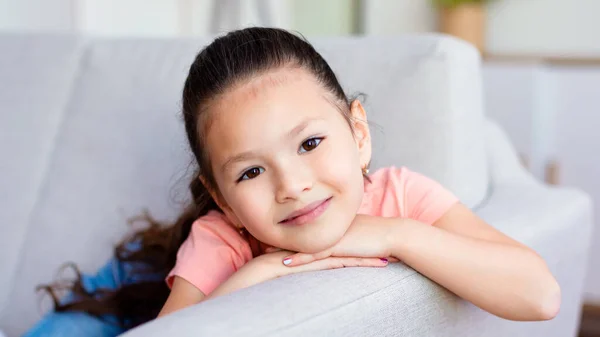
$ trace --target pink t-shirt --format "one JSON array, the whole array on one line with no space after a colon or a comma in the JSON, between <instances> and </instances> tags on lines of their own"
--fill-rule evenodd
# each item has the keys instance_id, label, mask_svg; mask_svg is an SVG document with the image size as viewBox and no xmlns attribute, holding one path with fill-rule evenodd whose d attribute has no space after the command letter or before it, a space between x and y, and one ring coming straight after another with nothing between
<instances>
[{"instance_id":1,"label":"pink t-shirt","mask_svg":"<svg viewBox=\"0 0 600 337\"><path fill-rule=\"evenodd\" d=\"M178 251L176 264L167 277L167 284L171 287L175 274L194 285L206 295L210 293L252 258L251 246L238 232L225 215L217 211L211 211L206 215L201 217L193 223L190 234ZM434 223L454 205L458 200L454 195L435 181L406 168L389 167L381 169L370 175L371 182L365 182L365 194L358 213L373 216L410 218L430 225Z\"/></svg>"}]
</instances>

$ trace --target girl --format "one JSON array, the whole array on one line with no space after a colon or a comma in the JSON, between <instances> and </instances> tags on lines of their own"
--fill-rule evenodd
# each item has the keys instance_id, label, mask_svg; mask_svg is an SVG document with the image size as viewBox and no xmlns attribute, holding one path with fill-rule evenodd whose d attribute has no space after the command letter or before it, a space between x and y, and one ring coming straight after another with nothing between
<instances>
[{"instance_id":1,"label":"girl","mask_svg":"<svg viewBox=\"0 0 600 337\"><path fill-rule=\"evenodd\" d=\"M556 316L560 305L560 289L541 257L528 248L497 231L475 215L439 184L405 168L385 168L367 176L371 155L371 141L365 110L359 101L347 98L330 67L308 42L283 30L266 28L250 28L229 33L217 39L198 54L190 69L183 91L183 112L188 140L199 167L190 185L193 203L173 225L164 227L149 219L151 226L128 240L117 248L115 271L127 268L128 279L112 287L114 291L94 291L98 286L76 286L72 301L57 304L58 311L79 310L99 317L115 319L123 326L133 326L223 294L292 273L353 266L384 267L391 261L401 260L429 278L490 313L510 320L547 320ZM161 278L165 276L170 293Z\"/></svg>"}]
</instances>

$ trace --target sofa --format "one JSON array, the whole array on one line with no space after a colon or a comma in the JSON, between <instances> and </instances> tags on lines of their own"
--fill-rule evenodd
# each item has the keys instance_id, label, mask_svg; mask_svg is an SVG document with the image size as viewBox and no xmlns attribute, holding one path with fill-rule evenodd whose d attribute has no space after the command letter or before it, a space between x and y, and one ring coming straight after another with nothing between
<instances>
[{"instance_id":1,"label":"sofa","mask_svg":"<svg viewBox=\"0 0 600 337\"><path fill-rule=\"evenodd\" d=\"M562 307L555 320L540 322L515 322L498 318L461 299L400 262L383 269L353 268L292 275L251 287L194 306L129 331L124 336L491 336L575 336L578 328L592 220L592 208L589 196L573 188L548 186L534 179L522 166L504 131L484 114L481 59L475 48L459 40L434 33L393 37L345 38L322 38L310 40L335 70L348 94L363 94L374 142L372 167L405 166L438 180L495 228L536 250L545 260L562 288ZM111 256L114 245L131 229L125 221L147 209L160 220L172 220L189 198L186 190L192 158L188 151L180 113L180 94L189 65L197 53L211 38L164 39L108 38L86 36L4 33L0 35L0 185L0 328L9 336L19 336L51 308L49 299L35 292L36 285L54 280L60 267L67 261L75 262L83 272L92 273Z\"/></svg>"}]
</instances>

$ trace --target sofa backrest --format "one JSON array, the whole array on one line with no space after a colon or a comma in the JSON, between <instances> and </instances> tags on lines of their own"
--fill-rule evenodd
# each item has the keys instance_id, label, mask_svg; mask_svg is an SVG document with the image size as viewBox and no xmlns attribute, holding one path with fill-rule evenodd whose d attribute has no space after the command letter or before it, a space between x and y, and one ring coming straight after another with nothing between
<instances>
[{"instance_id":1,"label":"sofa backrest","mask_svg":"<svg viewBox=\"0 0 600 337\"><path fill-rule=\"evenodd\" d=\"M18 267L22 244L29 229L30 217L34 208L50 162L56 136L72 89L72 85L77 73L82 46L81 40L71 36L0 35L0 153L2 158L0 164L0 276L0 314L6 305L12 284L14 274Z\"/></svg>"},{"instance_id":2,"label":"sofa backrest","mask_svg":"<svg viewBox=\"0 0 600 337\"><path fill-rule=\"evenodd\" d=\"M457 195L462 202L473 208L483 199L487 191L488 177L483 138L483 99L480 56L476 49L461 40L434 34L422 34L397 37L371 37L366 39L342 38L315 41L316 46L331 65L348 94L364 93L367 97L366 102L368 119L372 123L373 151L373 168L392 165L409 167L438 181Z\"/></svg>"},{"instance_id":3,"label":"sofa backrest","mask_svg":"<svg viewBox=\"0 0 600 337\"><path fill-rule=\"evenodd\" d=\"M66 261L73 261L85 272L92 272L111 256L112 248L129 229L125 220L147 208L159 219L170 220L179 212L187 198L187 186L192 158L188 152L180 115L180 94L187 71L195 55L209 40L96 39L76 40L61 45L47 36L0 36L0 47L12 42L19 45L24 59L39 55L46 62L39 69L28 65L15 72L13 62L0 55L0 74L14 72L10 80L0 77L1 85L10 88L20 100L0 99L2 135L8 129L13 144L5 148L12 164L2 167L2 175L13 174L14 178L2 180L3 184L11 182L7 201L2 200L2 213L18 208L18 215L11 215L3 224L1 269L9 282L1 283L0 294L8 298L0 313L0 325L17 335L40 317L34 289L36 285L53 280L59 267ZM455 39L431 35L395 38L314 40L314 44L334 68L349 93L359 91L368 94L367 107L370 120L376 124L373 129L374 147L373 166L404 165L430 176L454 191L465 204L473 206L483 199L488 181L482 131L483 121L479 58L475 49ZM40 52L48 47L63 56L44 59ZM42 86L37 71L48 75ZM22 115L13 117L16 106ZM11 86L12 81L21 81L20 85Z\"/></svg>"}]
</instances>

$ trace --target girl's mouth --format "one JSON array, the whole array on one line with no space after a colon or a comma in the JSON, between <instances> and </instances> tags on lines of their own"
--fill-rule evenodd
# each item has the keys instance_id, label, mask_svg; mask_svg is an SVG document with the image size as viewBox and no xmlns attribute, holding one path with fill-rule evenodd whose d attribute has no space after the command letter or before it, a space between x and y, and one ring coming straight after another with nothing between
<instances>
[{"instance_id":1,"label":"girl's mouth","mask_svg":"<svg viewBox=\"0 0 600 337\"><path fill-rule=\"evenodd\" d=\"M330 197L312 203L298 210L291 213L283 220L279 222L281 224L295 226L303 225L312 221L319 217L319 216L325 212L330 204L332 197Z\"/></svg>"}]
</instances>

